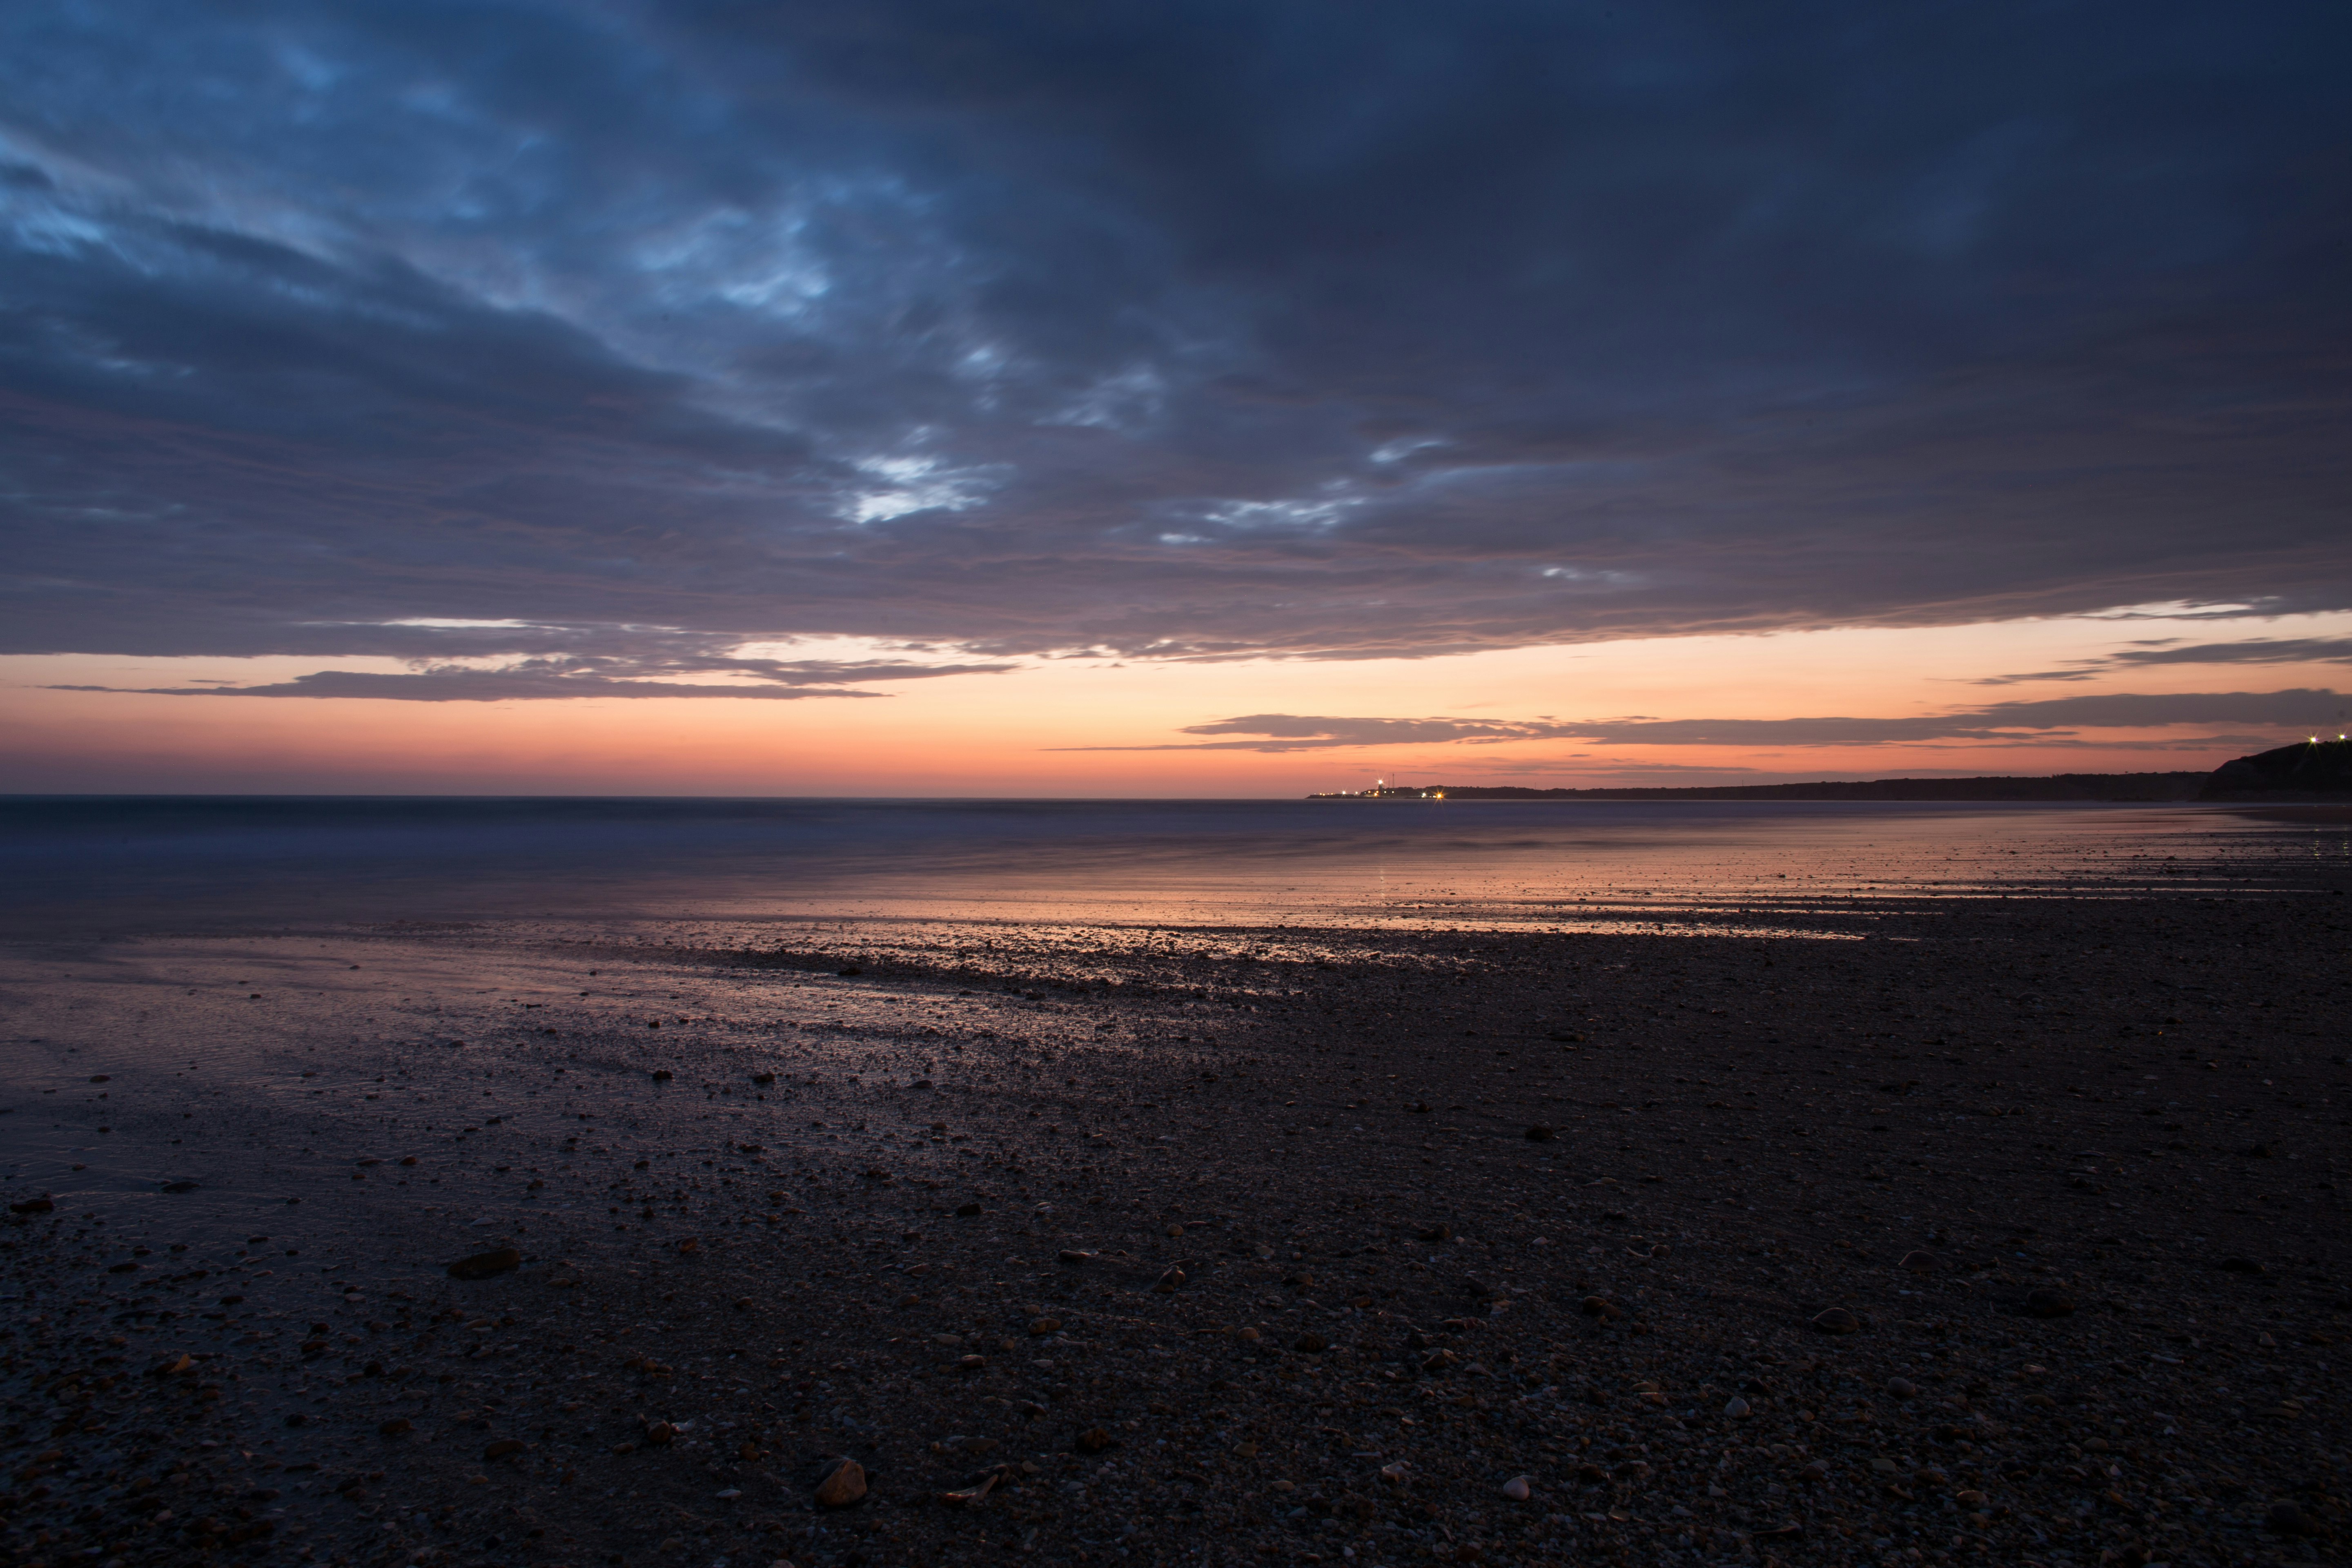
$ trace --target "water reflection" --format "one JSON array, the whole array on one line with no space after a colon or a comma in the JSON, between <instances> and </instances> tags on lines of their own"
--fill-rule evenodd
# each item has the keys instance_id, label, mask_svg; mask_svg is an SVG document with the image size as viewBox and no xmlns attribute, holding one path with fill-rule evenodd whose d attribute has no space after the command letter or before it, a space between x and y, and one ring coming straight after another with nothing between
<instances>
[{"instance_id":1,"label":"water reflection","mask_svg":"<svg viewBox=\"0 0 2352 1568\"><path fill-rule=\"evenodd\" d=\"M480 800L16 800L0 806L0 928L19 937L72 931L557 916L804 916L1182 921L1612 924L1731 918L1803 930L1820 910L1952 900L2226 889L2240 869L2263 876L2330 836L2329 826L2198 807L1757 802L1002 802Z\"/></svg>"}]
</instances>

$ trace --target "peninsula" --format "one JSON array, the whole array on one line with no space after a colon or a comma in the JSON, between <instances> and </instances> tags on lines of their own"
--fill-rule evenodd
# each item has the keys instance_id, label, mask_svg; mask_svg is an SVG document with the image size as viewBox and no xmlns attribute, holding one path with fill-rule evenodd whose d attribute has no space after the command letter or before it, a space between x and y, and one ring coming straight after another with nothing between
<instances>
[{"instance_id":1,"label":"peninsula","mask_svg":"<svg viewBox=\"0 0 2352 1568\"><path fill-rule=\"evenodd\" d=\"M2352 742L2339 737L2297 743L2226 763L2215 770L2119 773L2075 773L2032 777L1904 778L1716 786L1558 788L1444 784L1405 786L1383 783L1365 790L1309 795L1317 800L1685 800L2086 802L2289 801L2352 799Z\"/></svg>"}]
</instances>

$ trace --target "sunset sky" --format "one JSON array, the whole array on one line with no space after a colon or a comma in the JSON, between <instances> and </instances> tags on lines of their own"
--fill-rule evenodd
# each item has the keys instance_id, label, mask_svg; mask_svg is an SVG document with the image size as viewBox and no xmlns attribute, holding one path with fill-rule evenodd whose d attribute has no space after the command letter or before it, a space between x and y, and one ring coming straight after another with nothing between
<instances>
[{"instance_id":1,"label":"sunset sky","mask_svg":"<svg viewBox=\"0 0 2352 1568\"><path fill-rule=\"evenodd\" d=\"M2352 97L2341 89L2352 17L2341 5L1128 4L22 4L0 11L0 791L1285 795L1368 783L1657 784L2193 768L2352 723Z\"/></svg>"}]
</instances>

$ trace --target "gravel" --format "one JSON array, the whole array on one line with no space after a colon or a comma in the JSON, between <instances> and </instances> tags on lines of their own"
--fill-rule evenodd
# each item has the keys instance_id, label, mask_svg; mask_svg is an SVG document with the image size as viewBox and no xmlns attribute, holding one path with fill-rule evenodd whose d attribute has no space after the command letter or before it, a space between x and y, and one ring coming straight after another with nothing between
<instances>
[{"instance_id":1,"label":"gravel","mask_svg":"<svg viewBox=\"0 0 2352 1568\"><path fill-rule=\"evenodd\" d=\"M1423 1562L2234 1563L2330 1558L2347 1539L2347 1126L2342 903L2282 888L2238 896L1890 906L1811 936L1468 930L509 925L123 944L111 970L39 987L14 1110L105 1148L84 1191L17 1183L5 1228L5 1543L15 1563L766 1563Z\"/></svg>"}]
</instances>

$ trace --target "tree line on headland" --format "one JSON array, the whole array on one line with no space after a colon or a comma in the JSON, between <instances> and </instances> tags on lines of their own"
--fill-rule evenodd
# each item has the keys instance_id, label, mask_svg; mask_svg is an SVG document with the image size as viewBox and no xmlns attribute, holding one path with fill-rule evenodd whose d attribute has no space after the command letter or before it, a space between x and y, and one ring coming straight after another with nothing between
<instances>
[{"instance_id":1,"label":"tree line on headland","mask_svg":"<svg viewBox=\"0 0 2352 1568\"><path fill-rule=\"evenodd\" d=\"M2215 771L2063 774L2039 777L1907 778L1766 784L1669 787L1535 788L1521 786L1433 784L1313 795L1309 799L1939 801L2032 801L2143 802L2336 800L2352 798L2352 742L2340 739L2303 742L2226 763Z\"/></svg>"}]
</instances>

